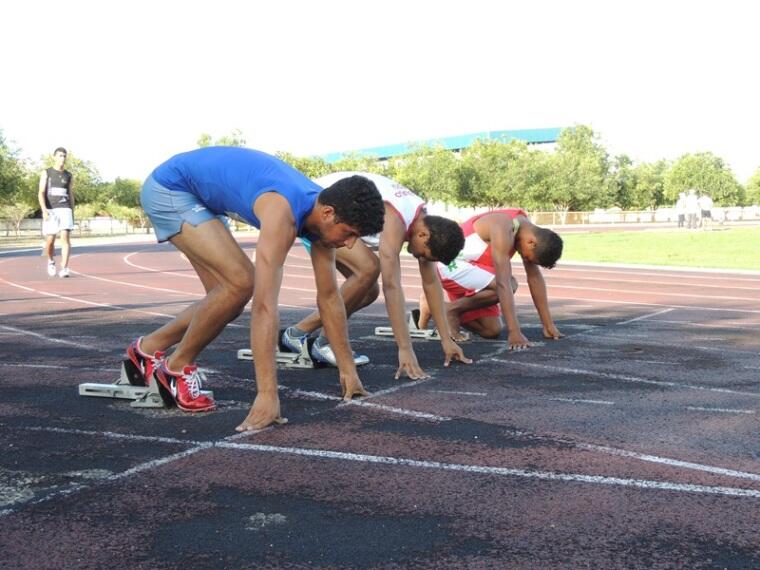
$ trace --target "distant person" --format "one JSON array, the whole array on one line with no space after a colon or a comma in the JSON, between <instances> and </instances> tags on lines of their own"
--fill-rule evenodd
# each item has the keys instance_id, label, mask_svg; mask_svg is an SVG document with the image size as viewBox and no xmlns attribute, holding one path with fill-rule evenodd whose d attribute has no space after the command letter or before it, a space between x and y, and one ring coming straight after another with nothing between
<instances>
[{"instance_id":1,"label":"distant person","mask_svg":"<svg viewBox=\"0 0 760 570\"><path fill-rule=\"evenodd\" d=\"M413 348L406 318L405 302L401 280L400 254L403 246L407 242L407 249L417 260L424 290L431 300L431 310L439 330L444 357L444 366L448 366L451 360L470 363L458 345L452 340L445 312L441 285L436 269L436 261L451 262L460 251L464 243L462 231L456 222L426 213L423 200L406 187L384 176L370 173L338 172L315 179L316 184L326 187L353 176L359 175L372 180L380 192L384 201L385 219L382 232L377 235L363 237L350 249L343 248L336 251L336 266L346 278L341 290L348 316L377 300L379 294L378 277L382 274L382 285L386 307L398 348L398 367L395 378L404 373L412 379L421 379L429 376L420 366ZM300 352L308 337L322 326L320 311L315 311L283 332L280 343L291 351ZM312 360L334 366L335 358L327 338L321 335L314 341L310 351ZM369 363L368 357L359 355L355 357L357 365ZM308 250L309 239L301 238Z\"/></svg>"},{"instance_id":2,"label":"distant person","mask_svg":"<svg viewBox=\"0 0 760 570\"><path fill-rule=\"evenodd\" d=\"M561 256L563 247L562 239L554 232L531 223L525 211L518 209L501 209L477 215L461 224L465 237L465 247L454 262L448 265L438 263L443 286L451 302L446 305L450 329L456 331L461 326L485 338L497 338L503 330L501 315L507 328L509 350L522 350L531 344L523 334L517 318L514 296L518 284L512 274L510 260L516 252L521 256L526 273L529 290L543 326L543 337L557 340L564 336L555 325L550 312L546 286L540 267L552 268ZM424 295L421 299L420 327L424 328L429 317L427 302Z\"/></svg>"},{"instance_id":3,"label":"distant person","mask_svg":"<svg viewBox=\"0 0 760 570\"><path fill-rule=\"evenodd\" d=\"M74 228L73 214L74 202L73 177L71 173L64 168L68 153L64 147L57 147L53 154L54 166L41 172L38 196L43 218L42 231L45 238L44 251L48 258L47 269L47 274L53 278L56 274L55 251L55 242L57 234L61 234L61 267L58 273L59 277L66 278L70 277L69 263L71 246L70 233Z\"/></svg>"},{"instance_id":4,"label":"distant person","mask_svg":"<svg viewBox=\"0 0 760 570\"><path fill-rule=\"evenodd\" d=\"M700 210L700 226L704 229L709 229L712 225L712 215L713 201L709 195L703 192L698 199L698 203Z\"/></svg>"},{"instance_id":5,"label":"distant person","mask_svg":"<svg viewBox=\"0 0 760 570\"><path fill-rule=\"evenodd\" d=\"M677 228L683 228L685 223L686 205L686 192L680 192L678 200L676 202L675 208L677 216L678 222Z\"/></svg>"},{"instance_id":6,"label":"distant person","mask_svg":"<svg viewBox=\"0 0 760 570\"><path fill-rule=\"evenodd\" d=\"M312 263L316 280L318 305L324 309L325 327L334 350L344 399L366 394L352 360L344 307L335 277L335 248L352 248L360 236L377 233L383 226L384 204L373 182L354 175L323 189L283 161L259 151L236 147L206 147L174 156L156 168L142 186L141 202L153 225L158 242L171 241L189 260L206 290L206 296L160 328L132 342L126 353L146 378L152 373L164 398L172 398L182 411L195 412L214 410L215 402L201 392L202 378L194 359L243 309L253 296L251 315L251 344L258 392L246 419L235 429L242 431L258 429L280 420L275 354L278 326L278 298L285 259L296 237L303 236L312 241ZM227 215L260 229L255 266L234 239L226 225L217 217ZM167 356L165 351L174 346L173 352Z\"/></svg>"},{"instance_id":7,"label":"distant person","mask_svg":"<svg viewBox=\"0 0 760 570\"><path fill-rule=\"evenodd\" d=\"M685 201L685 206L687 221L687 229L697 229L699 210L698 198L696 194L696 190L692 188L687 193Z\"/></svg>"}]
</instances>

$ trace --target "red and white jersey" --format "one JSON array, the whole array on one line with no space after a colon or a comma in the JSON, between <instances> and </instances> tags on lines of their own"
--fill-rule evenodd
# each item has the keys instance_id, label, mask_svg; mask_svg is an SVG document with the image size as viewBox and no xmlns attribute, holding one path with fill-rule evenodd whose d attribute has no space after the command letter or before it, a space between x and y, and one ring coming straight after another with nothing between
<instances>
[{"instance_id":1,"label":"red and white jersey","mask_svg":"<svg viewBox=\"0 0 760 570\"><path fill-rule=\"evenodd\" d=\"M378 174L363 172L352 172L345 171L332 173L313 180L323 188L327 188L339 180L356 175L362 176L374 182L385 203L389 205L399 217L404 225L406 233L406 239L408 239L411 226L425 208L425 202L408 188L389 178ZM360 238L370 247L378 247L380 234L371 235Z\"/></svg>"},{"instance_id":2,"label":"red and white jersey","mask_svg":"<svg viewBox=\"0 0 760 570\"><path fill-rule=\"evenodd\" d=\"M497 213L506 214L512 218L515 232L519 226L518 216L528 216L524 210L517 208L510 209L502 209L485 212L472 217L460 224L465 237L465 246L454 261L466 261L479 266L493 268L493 264L491 244L483 240L477 233L474 228L475 222L484 216ZM513 246L509 253L510 258L514 255L516 251Z\"/></svg>"}]
</instances>

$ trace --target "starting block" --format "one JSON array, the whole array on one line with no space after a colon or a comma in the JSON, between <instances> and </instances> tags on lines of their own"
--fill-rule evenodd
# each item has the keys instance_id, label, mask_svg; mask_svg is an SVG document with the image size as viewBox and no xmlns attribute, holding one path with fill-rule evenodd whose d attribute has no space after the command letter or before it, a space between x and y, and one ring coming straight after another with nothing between
<instances>
[{"instance_id":1,"label":"starting block","mask_svg":"<svg viewBox=\"0 0 760 570\"><path fill-rule=\"evenodd\" d=\"M304 344L300 353L284 351L281 345L278 346L279 350L275 354L276 363L286 368L305 369L311 369L324 366L314 362L310 356L309 351L315 339L308 339L307 343ZM244 348L237 351L237 359L244 360L253 361L252 349ZM282 332L281 330L278 337L281 338Z\"/></svg>"},{"instance_id":2,"label":"starting block","mask_svg":"<svg viewBox=\"0 0 760 570\"><path fill-rule=\"evenodd\" d=\"M417 308L408 314L408 328L410 337L425 340L436 340L440 341L441 337L437 329L420 329L418 325L419 314L419 310ZM373 333L377 336L393 336L393 332L392 327L376 327ZM462 332L465 341L469 340L470 336L468 332Z\"/></svg>"},{"instance_id":3,"label":"starting block","mask_svg":"<svg viewBox=\"0 0 760 570\"><path fill-rule=\"evenodd\" d=\"M132 362L127 359L122 362L120 377L116 382L103 384L95 383L85 383L79 384L79 396L102 397L132 400L130 406L136 408L156 408L173 407L175 403L171 395L162 393L165 391L159 389L155 378L151 377L149 387L143 384L142 375ZM213 391L202 390L201 393L213 399Z\"/></svg>"}]
</instances>

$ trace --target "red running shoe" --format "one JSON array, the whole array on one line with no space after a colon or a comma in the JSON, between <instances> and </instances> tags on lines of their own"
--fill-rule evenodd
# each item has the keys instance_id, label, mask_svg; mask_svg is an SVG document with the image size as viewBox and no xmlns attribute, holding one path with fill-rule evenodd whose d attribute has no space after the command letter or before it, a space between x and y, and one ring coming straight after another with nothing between
<instances>
[{"instance_id":1,"label":"red running shoe","mask_svg":"<svg viewBox=\"0 0 760 570\"><path fill-rule=\"evenodd\" d=\"M165 351L157 351L152 356L145 353L140 349L140 345L142 336L131 343L127 349L127 354L128 358L137 370L138 374L134 374L135 370L130 370L131 374L129 374L130 382L135 385L139 385L139 377L142 376L142 383L147 386L149 385L151 376L166 353Z\"/></svg>"},{"instance_id":2,"label":"red running shoe","mask_svg":"<svg viewBox=\"0 0 760 570\"><path fill-rule=\"evenodd\" d=\"M215 403L213 399L201 393L203 376L195 364L184 366L181 373L170 371L165 361L161 361L154 373L154 377L165 401L169 395L180 409L187 412L203 412L215 409Z\"/></svg>"}]
</instances>

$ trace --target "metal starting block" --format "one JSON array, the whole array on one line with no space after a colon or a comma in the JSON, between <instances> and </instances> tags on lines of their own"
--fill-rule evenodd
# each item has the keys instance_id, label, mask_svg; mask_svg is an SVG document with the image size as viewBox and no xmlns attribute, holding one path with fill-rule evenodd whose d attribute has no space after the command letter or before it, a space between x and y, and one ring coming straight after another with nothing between
<instances>
[{"instance_id":1,"label":"metal starting block","mask_svg":"<svg viewBox=\"0 0 760 570\"><path fill-rule=\"evenodd\" d=\"M441 337L437 329L421 329L418 327L419 311L420 310L416 309L408 314L408 326L410 337L425 340L441 340ZM377 336L393 336L393 332L392 327L376 327L373 333ZM462 340L466 341L470 339L470 336L468 332L463 332L461 333L465 338Z\"/></svg>"},{"instance_id":2,"label":"metal starting block","mask_svg":"<svg viewBox=\"0 0 760 570\"><path fill-rule=\"evenodd\" d=\"M309 351L314 339L310 339L302 348L301 352L297 353L278 350L275 354L276 363L286 368L307 369L312 369L318 367L314 362L309 354ZM253 361L252 349L239 349L237 352L237 359L244 360ZM281 345L279 348L282 349Z\"/></svg>"},{"instance_id":3,"label":"metal starting block","mask_svg":"<svg viewBox=\"0 0 760 570\"><path fill-rule=\"evenodd\" d=\"M120 377L116 382L108 384L90 383L79 384L79 396L102 397L133 400L129 406L137 408L155 408L172 407L176 404L170 395L164 396L158 386L155 378L151 377L149 387L143 384L142 375L132 362L127 359L122 362ZM213 391L202 390L200 393L213 399Z\"/></svg>"}]
</instances>

